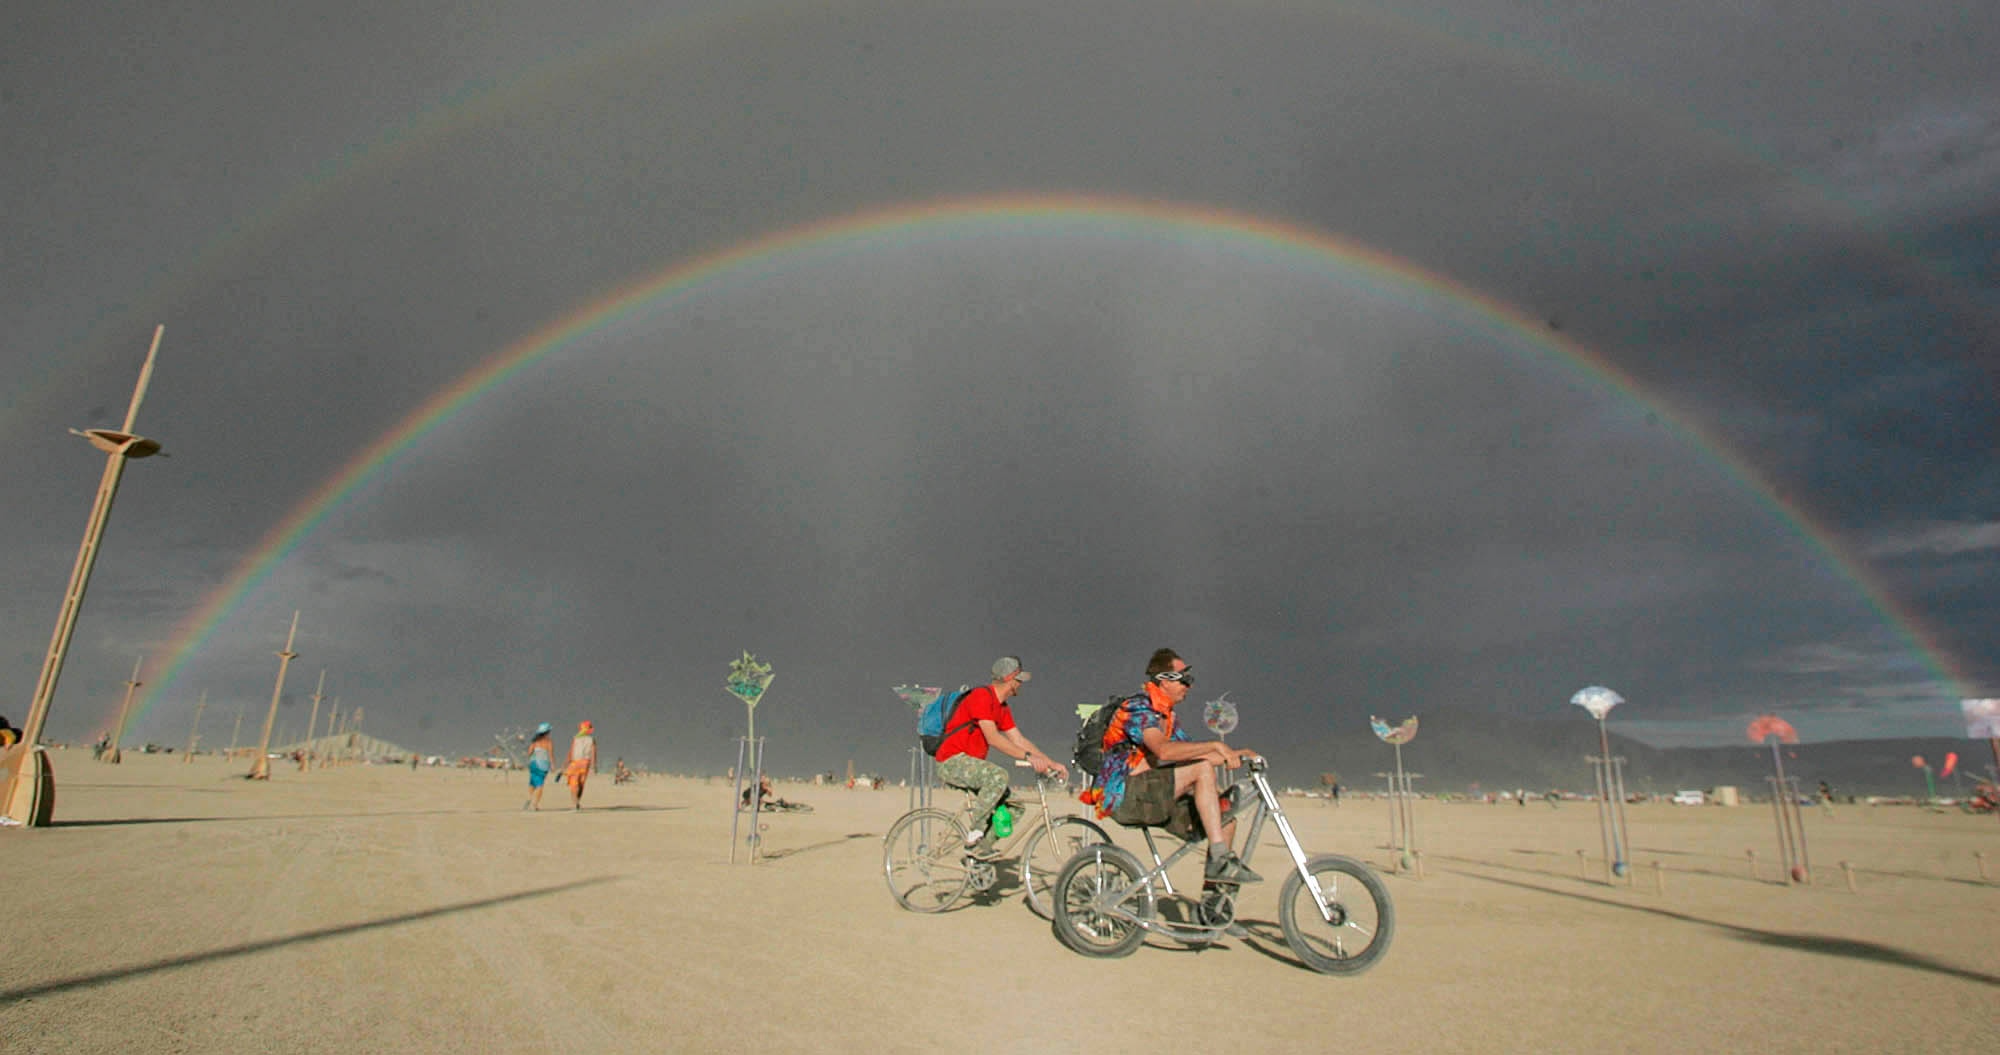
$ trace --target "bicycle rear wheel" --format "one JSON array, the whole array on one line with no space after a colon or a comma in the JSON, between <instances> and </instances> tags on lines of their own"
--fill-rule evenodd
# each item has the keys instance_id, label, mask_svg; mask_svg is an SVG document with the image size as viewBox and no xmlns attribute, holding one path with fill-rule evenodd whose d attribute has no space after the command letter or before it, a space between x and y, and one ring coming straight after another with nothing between
<instances>
[{"instance_id":1,"label":"bicycle rear wheel","mask_svg":"<svg viewBox=\"0 0 2000 1055\"><path fill-rule=\"evenodd\" d=\"M1394 915L1389 896L1380 879L1361 862L1336 855L1320 855L1307 860L1306 869L1318 884L1328 910L1323 914L1298 870L1290 872L1280 893L1280 921L1289 946L1302 961L1319 972L1333 974L1357 974L1371 967L1386 953L1394 932Z\"/></svg>"},{"instance_id":2,"label":"bicycle rear wheel","mask_svg":"<svg viewBox=\"0 0 2000 1055\"><path fill-rule=\"evenodd\" d=\"M927 808L908 812L893 825L884 842L884 870L891 894L902 907L912 911L929 913L942 912L963 897L973 877L966 863L965 830L960 820L947 811Z\"/></svg>"},{"instance_id":3,"label":"bicycle rear wheel","mask_svg":"<svg viewBox=\"0 0 2000 1055\"><path fill-rule=\"evenodd\" d=\"M1052 927L1060 943L1076 952L1099 959L1129 956L1144 940L1143 922L1151 919L1156 909L1151 885L1140 881L1148 874L1135 856L1118 847L1105 843L1083 847L1060 871L1050 892L1053 911ZM1117 891L1115 904L1097 906L1100 897Z\"/></svg>"}]
</instances>

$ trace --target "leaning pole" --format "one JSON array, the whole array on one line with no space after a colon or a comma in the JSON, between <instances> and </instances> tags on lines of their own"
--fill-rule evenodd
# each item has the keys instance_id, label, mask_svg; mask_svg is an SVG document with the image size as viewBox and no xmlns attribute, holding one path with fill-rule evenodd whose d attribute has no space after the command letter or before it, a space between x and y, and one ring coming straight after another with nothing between
<instances>
[{"instance_id":1,"label":"leaning pole","mask_svg":"<svg viewBox=\"0 0 2000 1055\"><path fill-rule=\"evenodd\" d=\"M258 750L251 769L245 776L249 779L269 779L268 755L273 726L281 697L289 663L297 654L292 651L300 612L295 611L285 648L277 654L281 660L270 705L263 727Z\"/></svg>"},{"instance_id":2,"label":"leaning pole","mask_svg":"<svg viewBox=\"0 0 2000 1055\"><path fill-rule=\"evenodd\" d=\"M121 429L70 430L107 454L107 460L26 720L18 743L0 754L0 773L4 773L4 783L0 783L0 812L26 826L48 825L53 815L54 779L45 755L38 747L126 460L159 454L159 442L133 434L137 414L147 389L164 328L157 326Z\"/></svg>"},{"instance_id":3,"label":"leaning pole","mask_svg":"<svg viewBox=\"0 0 2000 1055\"><path fill-rule=\"evenodd\" d=\"M142 654L135 663L132 674L126 685L126 691L110 738L108 756L105 761L115 764L122 763L121 744L133 701L138 689L144 684L139 678L144 659Z\"/></svg>"}]
</instances>

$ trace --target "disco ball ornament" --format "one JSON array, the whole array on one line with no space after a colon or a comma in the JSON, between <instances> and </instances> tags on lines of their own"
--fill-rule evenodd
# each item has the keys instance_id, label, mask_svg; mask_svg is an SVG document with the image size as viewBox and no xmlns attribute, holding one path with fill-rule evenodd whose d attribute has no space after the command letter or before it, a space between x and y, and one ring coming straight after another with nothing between
<instances>
[{"instance_id":1,"label":"disco ball ornament","mask_svg":"<svg viewBox=\"0 0 2000 1055\"><path fill-rule=\"evenodd\" d=\"M1239 719L1236 704L1226 699L1226 693L1224 698L1208 701L1204 706L1203 716L1206 727L1217 736L1226 736L1237 728Z\"/></svg>"}]
</instances>

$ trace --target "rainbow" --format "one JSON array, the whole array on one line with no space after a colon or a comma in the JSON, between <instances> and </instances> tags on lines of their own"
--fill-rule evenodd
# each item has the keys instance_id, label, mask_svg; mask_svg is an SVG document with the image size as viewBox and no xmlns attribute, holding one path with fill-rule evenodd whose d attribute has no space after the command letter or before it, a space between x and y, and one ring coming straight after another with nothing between
<instances>
[{"instance_id":1,"label":"rainbow","mask_svg":"<svg viewBox=\"0 0 2000 1055\"><path fill-rule=\"evenodd\" d=\"M707 47L732 34L753 34L775 27L807 9L795 0L735 0L657 15L614 33L560 50L500 79L466 81L366 137L344 144L289 190L219 227L186 261L159 267L157 283L79 331L66 354L49 357L29 383L0 393L0 434L28 416L17 412L103 356L112 343L150 326L174 305L246 255L267 249L284 231L362 180L423 159L459 135L503 120L520 106L571 86L589 76L638 64L671 62L671 53ZM1769 178L1797 180L1793 166L1773 152L1670 102L1638 95L1621 71L1589 67L1558 47L1536 47L1523 38L1474 31L1445 17L1352 3L1300 4L1290 0L1243 0L1245 14L1284 10L1391 36L1400 49L1433 53L1585 95L1613 122L1639 120L1681 149L1752 166ZM1945 307L1992 333L1994 317L1964 278L1864 224L1860 234L1881 252L1885 266ZM1867 219L1868 211L1830 185L1799 183L1815 209L1845 224ZM836 6L865 11L880 5L850 0Z\"/></svg>"},{"instance_id":2,"label":"rainbow","mask_svg":"<svg viewBox=\"0 0 2000 1055\"><path fill-rule=\"evenodd\" d=\"M1045 227L1053 234L1087 224L1095 232L1157 240L1196 239L1215 241L1355 280L1357 275L1383 296L1442 299L1461 308L1470 324L1547 354L1599 384L1649 408L1663 423L1715 459L1737 483L1768 505L1853 585L1941 678L1957 687L1966 683L1916 615L1905 608L1798 505L1787 501L1726 445L1699 432L1602 356L1514 306L1361 243L1298 225L1208 206L1106 196L1038 194L950 198L871 209L788 228L677 263L606 294L520 338L433 395L298 502L173 632L165 649L166 667L137 708L139 717L174 684L182 668L241 602L352 493L445 422L520 370L591 333L639 312L714 284L754 280L800 254Z\"/></svg>"}]
</instances>

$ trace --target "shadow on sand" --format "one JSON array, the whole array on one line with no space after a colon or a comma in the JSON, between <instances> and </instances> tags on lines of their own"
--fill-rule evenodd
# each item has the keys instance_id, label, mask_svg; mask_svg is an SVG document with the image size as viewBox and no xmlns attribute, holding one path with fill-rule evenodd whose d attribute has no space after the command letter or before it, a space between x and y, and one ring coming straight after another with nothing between
<instances>
[{"instance_id":1,"label":"shadow on sand","mask_svg":"<svg viewBox=\"0 0 2000 1055\"><path fill-rule=\"evenodd\" d=\"M458 913L544 897L615 881L621 876L605 876L394 915L359 923L308 930L285 937L250 942L26 986L0 990L0 1005L27 999L103 985L135 977L268 951L275 949L396 926Z\"/></svg>"},{"instance_id":2,"label":"shadow on sand","mask_svg":"<svg viewBox=\"0 0 2000 1055\"><path fill-rule=\"evenodd\" d=\"M800 847L778 850L764 850L760 855L763 860L769 861L780 860L806 853L844 844L854 840L878 837L870 833L852 833L842 837Z\"/></svg>"},{"instance_id":3,"label":"shadow on sand","mask_svg":"<svg viewBox=\"0 0 2000 1055\"><path fill-rule=\"evenodd\" d=\"M1740 940L1762 945L1822 955L1840 956L1930 972L2000 988L2000 976L1967 969L1877 943L1811 934L1786 933L1714 921L1658 907L1630 904L1584 892L1559 890L1527 882L1454 869L1455 874L1467 878L1555 896L1569 898L1721 930Z\"/></svg>"},{"instance_id":4,"label":"shadow on sand","mask_svg":"<svg viewBox=\"0 0 2000 1055\"><path fill-rule=\"evenodd\" d=\"M333 820L351 820L398 817L445 815L471 815L485 813L519 813L519 807L497 807L482 809L439 809L383 811L355 813L295 814L259 814L189 817L104 818L80 820L56 820L45 827L52 829L158 824L181 824L229 822Z\"/></svg>"}]
</instances>

